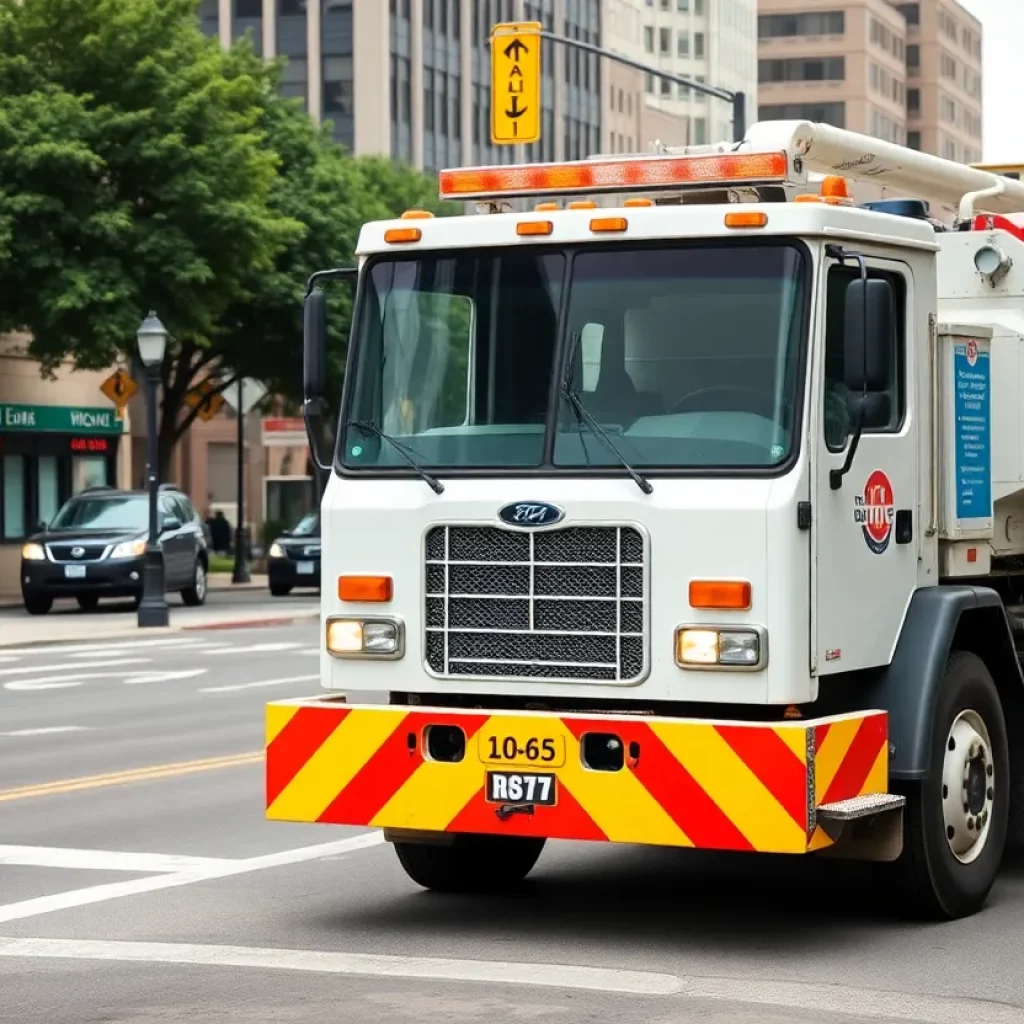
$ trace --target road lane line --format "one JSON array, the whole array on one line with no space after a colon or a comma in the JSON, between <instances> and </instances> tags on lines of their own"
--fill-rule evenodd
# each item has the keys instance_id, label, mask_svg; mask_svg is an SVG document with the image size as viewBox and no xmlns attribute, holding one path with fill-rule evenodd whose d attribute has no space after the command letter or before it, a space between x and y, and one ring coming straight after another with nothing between
<instances>
[{"instance_id":1,"label":"road lane line","mask_svg":"<svg viewBox=\"0 0 1024 1024\"><path fill-rule=\"evenodd\" d=\"M18 787L0 791L0 803L43 796L63 794L115 785L169 778L206 771L258 763L263 761L265 753L261 751L159 765L82 777L78 777Z\"/></svg>"},{"instance_id":2,"label":"road lane line","mask_svg":"<svg viewBox=\"0 0 1024 1024\"><path fill-rule=\"evenodd\" d=\"M58 643L16 648L12 647L0 648L3 657L22 655L51 656L63 653L74 654L96 651L113 651L134 650L161 647L196 647L203 643L202 640L191 638L169 638L123 642L108 641L79 644L64 644Z\"/></svg>"},{"instance_id":3,"label":"road lane line","mask_svg":"<svg viewBox=\"0 0 1024 1024\"><path fill-rule=\"evenodd\" d=\"M517 963L285 949L148 942L0 938L0 955L13 956L262 968L362 976L509 984L660 996L676 994L683 986L674 975L640 971L532 963Z\"/></svg>"},{"instance_id":4,"label":"road lane line","mask_svg":"<svg viewBox=\"0 0 1024 1024\"><path fill-rule=\"evenodd\" d=\"M196 869L121 882L88 887L0 906L0 923L36 917L45 914L104 902L115 899L167 889L335 856L340 856L378 846L384 842L382 831L360 833L341 840L228 862L222 866Z\"/></svg>"},{"instance_id":5,"label":"road lane line","mask_svg":"<svg viewBox=\"0 0 1024 1024\"><path fill-rule=\"evenodd\" d=\"M39 665L31 666L24 665L14 668L8 668L0 669L0 676L22 675L45 672L59 672L65 675L78 669L89 670L97 668L96 661L78 662L72 662L60 664ZM133 664L146 664L152 662L151 658L134 657L130 658L111 659L106 666L121 666Z\"/></svg>"},{"instance_id":6,"label":"road lane line","mask_svg":"<svg viewBox=\"0 0 1024 1024\"><path fill-rule=\"evenodd\" d=\"M29 737L86 731L90 731L88 727L70 725L68 726L61 726L32 728L0 732L0 737L7 737L11 738L20 737Z\"/></svg>"},{"instance_id":7,"label":"road lane line","mask_svg":"<svg viewBox=\"0 0 1024 1024\"><path fill-rule=\"evenodd\" d=\"M223 693L256 688L315 681L319 679L319 675L314 674L300 676L258 681L245 683L201 688L196 691L200 693Z\"/></svg>"},{"instance_id":8,"label":"road lane line","mask_svg":"<svg viewBox=\"0 0 1024 1024\"><path fill-rule=\"evenodd\" d=\"M868 989L818 982L765 981L738 977L704 977L635 970L542 963L495 961L202 944L38 938L0 938L0 957L115 962L293 971L363 977L506 985L633 995L678 1003L706 1001L840 1013L845 1017L908 1021L917 1024L1019 1024L1024 1007L982 999Z\"/></svg>"},{"instance_id":9,"label":"road lane line","mask_svg":"<svg viewBox=\"0 0 1024 1024\"><path fill-rule=\"evenodd\" d=\"M87 870L120 871L143 873L162 873L179 872L185 870L218 867L232 862L226 859L195 857L191 856L32 846L0 845L0 865Z\"/></svg>"}]
</instances>

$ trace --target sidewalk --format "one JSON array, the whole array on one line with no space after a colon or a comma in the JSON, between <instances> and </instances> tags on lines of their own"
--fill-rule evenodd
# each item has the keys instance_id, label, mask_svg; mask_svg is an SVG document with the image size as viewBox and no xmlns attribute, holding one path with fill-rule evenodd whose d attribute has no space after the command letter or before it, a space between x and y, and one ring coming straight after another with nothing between
<instances>
[{"instance_id":1,"label":"sidewalk","mask_svg":"<svg viewBox=\"0 0 1024 1024\"><path fill-rule=\"evenodd\" d=\"M175 594L168 597L170 626L163 628L139 629L136 613L124 605L101 606L96 612L82 612L72 603L60 603L46 616L29 616L20 605L0 611L0 648L65 642L104 641L117 639L150 637L183 631L282 626L300 622L314 622L319 619L320 597L314 592L282 598L261 597L258 591L265 586L265 577L256 577L251 584L231 586L229 573L224 583L214 583L212 576L208 602L200 608L186 608Z\"/></svg>"}]
</instances>

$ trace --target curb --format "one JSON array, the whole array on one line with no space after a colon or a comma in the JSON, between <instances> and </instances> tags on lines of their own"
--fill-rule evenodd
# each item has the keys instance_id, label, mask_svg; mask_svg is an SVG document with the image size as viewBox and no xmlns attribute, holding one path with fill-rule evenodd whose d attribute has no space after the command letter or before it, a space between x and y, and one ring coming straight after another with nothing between
<instances>
[{"instance_id":1,"label":"curb","mask_svg":"<svg viewBox=\"0 0 1024 1024\"><path fill-rule=\"evenodd\" d=\"M227 620L202 624L161 627L142 629L135 627L110 633L60 637L35 640L7 642L0 640L0 652L9 647L55 646L63 644L98 643L136 638L140 636L161 636L190 631L259 628L290 625L310 621L318 621L320 617L319 611L288 616L245 620Z\"/></svg>"}]
</instances>

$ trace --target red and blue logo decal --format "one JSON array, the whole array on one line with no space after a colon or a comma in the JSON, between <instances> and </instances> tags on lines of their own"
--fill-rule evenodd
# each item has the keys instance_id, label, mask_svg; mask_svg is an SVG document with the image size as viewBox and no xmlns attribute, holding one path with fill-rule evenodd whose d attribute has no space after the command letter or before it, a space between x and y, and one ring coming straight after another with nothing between
<instances>
[{"instance_id":1,"label":"red and blue logo decal","mask_svg":"<svg viewBox=\"0 0 1024 1024\"><path fill-rule=\"evenodd\" d=\"M866 543L870 551L877 555L884 553L890 544L895 516L894 496L892 486L886 474L880 470L875 470L869 476L865 484L862 495L854 496L854 521L860 526Z\"/></svg>"}]
</instances>

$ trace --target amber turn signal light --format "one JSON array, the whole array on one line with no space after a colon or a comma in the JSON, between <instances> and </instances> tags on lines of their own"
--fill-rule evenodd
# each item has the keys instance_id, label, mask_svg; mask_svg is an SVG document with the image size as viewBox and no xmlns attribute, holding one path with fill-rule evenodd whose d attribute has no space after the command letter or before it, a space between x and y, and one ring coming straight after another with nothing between
<instances>
[{"instance_id":1,"label":"amber turn signal light","mask_svg":"<svg viewBox=\"0 0 1024 1024\"><path fill-rule=\"evenodd\" d=\"M695 609L714 610L734 610L741 611L750 610L752 603L752 592L751 583L744 581L736 581L694 580L689 583L689 605Z\"/></svg>"},{"instance_id":2,"label":"amber turn signal light","mask_svg":"<svg viewBox=\"0 0 1024 1024\"><path fill-rule=\"evenodd\" d=\"M338 581L338 596L341 601L349 602L382 603L391 602L393 595L393 579L388 576L339 576Z\"/></svg>"}]
</instances>

